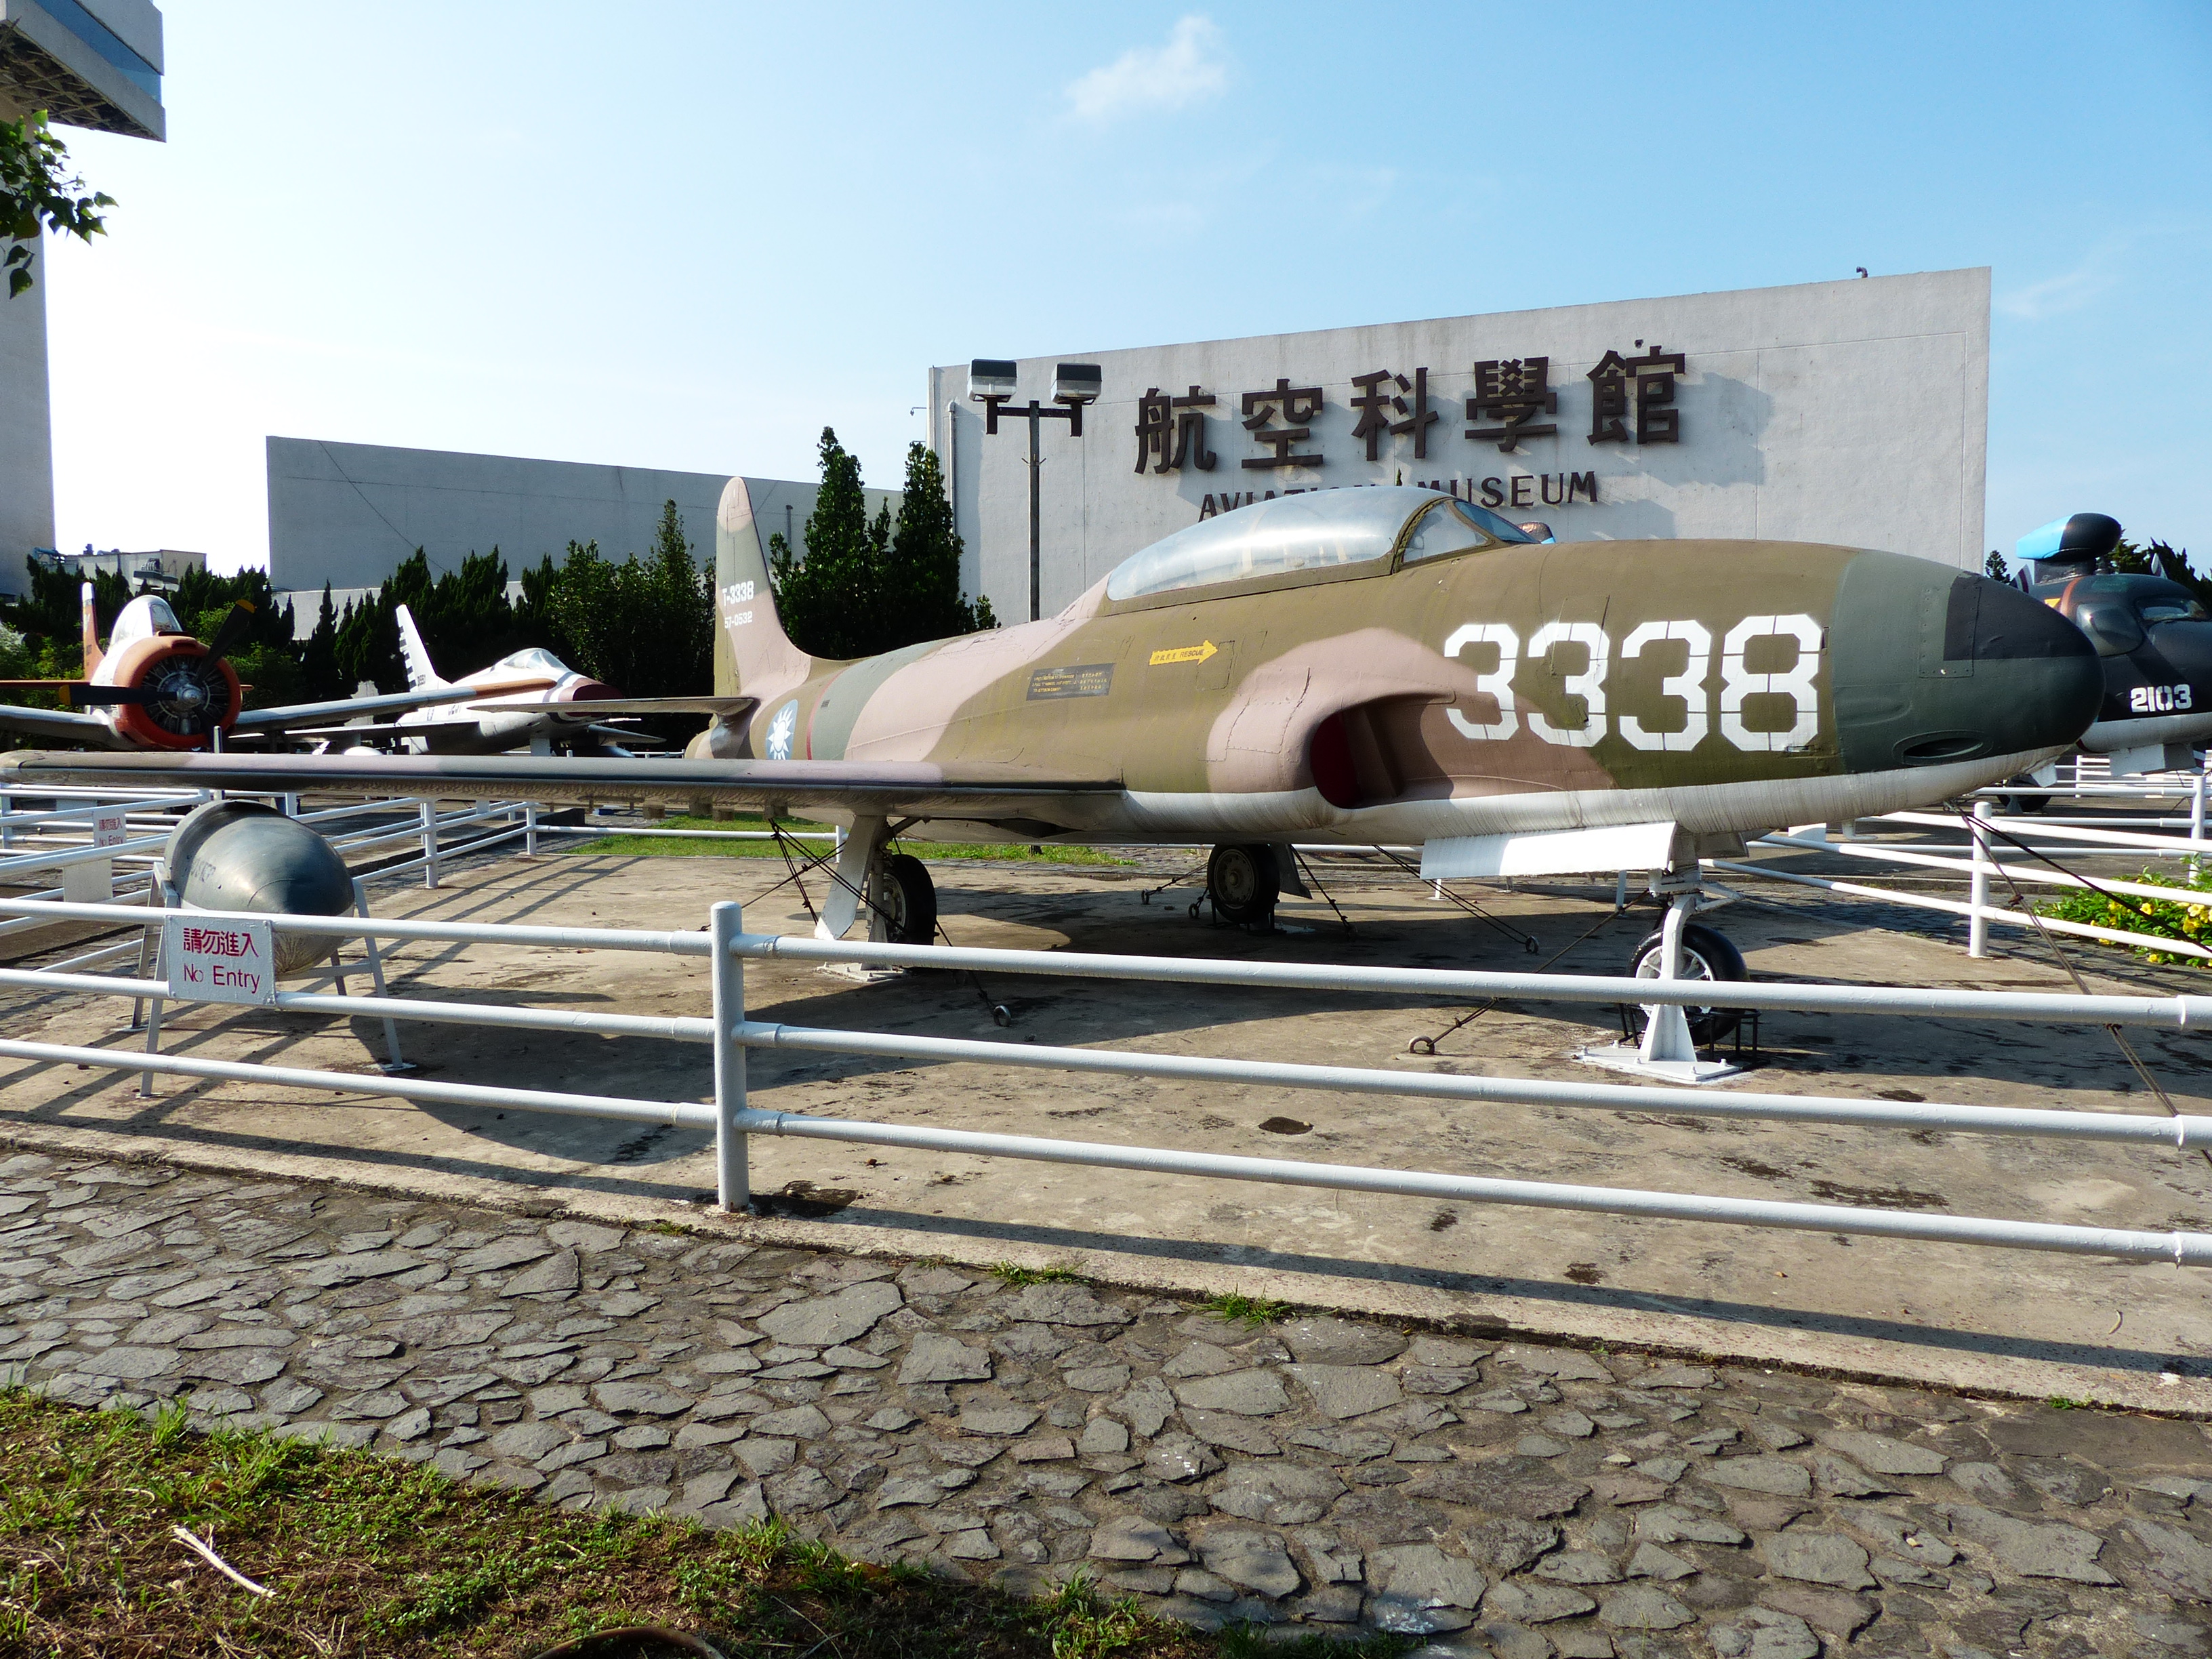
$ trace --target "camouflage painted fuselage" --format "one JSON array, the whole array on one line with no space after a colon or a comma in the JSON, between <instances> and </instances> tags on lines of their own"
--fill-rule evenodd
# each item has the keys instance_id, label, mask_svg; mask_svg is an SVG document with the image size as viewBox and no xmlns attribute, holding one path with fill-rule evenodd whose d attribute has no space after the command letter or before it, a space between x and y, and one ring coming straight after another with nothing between
<instances>
[{"instance_id":1,"label":"camouflage painted fuselage","mask_svg":"<svg viewBox=\"0 0 2212 1659\"><path fill-rule=\"evenodd\" d=\"M1835 547L1755 542L1499 544L1409 564L1403 535L1389 557L1115 599L1109 579L1051 619L844 663L805 658L781 637L761 578L724 586L721 620L740 690L760 700L742 724L714 728L693 746L694 757L876 764L927 763L951 777L1027 775L1101 785L1040 818L937 817L908 832L951 837L1402 842L1671 819L1692 834L1717 834L1895 810L2006 778L2072 741L2095 715L2102 682L2093 649L2072 624L2016 590L1922 559ZM1362 495L1404 499L1408 531L1432 492L1390 489Z\"/></svg>"}]
</instances>

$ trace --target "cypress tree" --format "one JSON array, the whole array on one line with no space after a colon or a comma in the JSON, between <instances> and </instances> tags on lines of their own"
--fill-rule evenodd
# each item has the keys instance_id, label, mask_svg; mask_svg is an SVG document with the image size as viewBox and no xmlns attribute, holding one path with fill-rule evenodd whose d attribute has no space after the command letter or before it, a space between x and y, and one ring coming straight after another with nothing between
<instances>
[{"instance_id":1,"label":"cypress tree","mask_svg":"<svg viewBox=\"0 0 2212 1659\"><path fill-rule=\"evenodd\" d=\"M781 620L794 642L817 656L854 659L997 625L987 599L969 604L960 589L962 549L937 456L919 442L908 452L904 496L895 520L887 503L871 521L866 514L858 462L826 428L821 440L823 482L806 527L806 555L802 562L780 533L769 537L770 573Z\"/></svg>"}]
</instances>

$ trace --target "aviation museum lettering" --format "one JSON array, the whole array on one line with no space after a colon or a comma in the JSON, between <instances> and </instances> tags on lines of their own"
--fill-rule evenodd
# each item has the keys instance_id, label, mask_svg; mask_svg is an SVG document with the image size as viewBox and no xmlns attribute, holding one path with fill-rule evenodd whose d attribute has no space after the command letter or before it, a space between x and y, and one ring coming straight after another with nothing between
<instances>
[{"instance_id":1,"label":"aviation museum lettering","mask_svg":"<svg viewBox=\"0 0 2212 1659\"><path fill-rule=\"evenodd\" d=\"M1882 549L1974 571L1982 568L1989 274L1976 269L1106 350L1074 349L1017 360L1013 402L1049 398L1059 362L1097 364L1100 390L1081 420L1044 422L1037 470L1040 599L1047 615L1058 611L1137 550L1205 519L1294 490L1398 483L1429 485L1522 522L1540 519L1560 540L1755 539ZM928 438L944 465L966 553L963 586L988 595L1001 615L1029 615L1030 521L1027 422L1004 420L992 436L981 405L969 401L967 360L930 371ZM969 343L975 358L1005 349L988 337Z\"/></svg>"},{"instance_id":2,"label":"aviation museum lettering","mask_svg":"<svg viewBox=\"0 0 2212 1659\"><path fill-rule=\"evenodd\" d=\"M1590 417L1586 440L1590 445L1629 443L1642 444L1680 442L1682 432L1676 381L1686 370L1686 355L1655 346L1629 358L1610 349L1589 373ZM1473 392L1464 398L1464 437L1513 454L1525 439L1555 436L1559 404L1547 356L1531 354L1518 358L1480 360L1472 366ZM1364 444L1364 459L1374 464L1388 438L1409 436L1413 459L1428 461L1433 428L1443 417L1431 399L1429 367L1420 366L1408 375L1383 368L1351 377L1344 406L1358 412L1349 437ZM1324 467L1328 459L1314 441L1312 423L1326 404L1322 386L1295 386L1280 376L1273 389L1243 393L1239 424L1261 453L1240 459L1245 471ZM1215 470L1222 459L1208 442L1207 416L1220 399L1194 384L1178 396L1150 387L1138 401L1135 473ZM1561 506L1599 500L1595 471L1484 477L1480 482L1480 501L1487 507ZM1271 490L1208 492L1199 505L1200 519L1279 493ZM1475 483L1458 477L1416 481L1468 500L1477 499Z\"/></svg>"}]
</instances>

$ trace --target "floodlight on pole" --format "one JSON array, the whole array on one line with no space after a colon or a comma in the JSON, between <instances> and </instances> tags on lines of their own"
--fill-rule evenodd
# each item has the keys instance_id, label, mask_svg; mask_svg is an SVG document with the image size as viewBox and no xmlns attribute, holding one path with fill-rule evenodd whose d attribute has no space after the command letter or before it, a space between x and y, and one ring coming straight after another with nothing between
<instances>
[{"instance_id":1,"label":"floodlight on pole","mask_svg":"<svg viewBox=\"0 0 2212 1659\"><path fill-rule=\"evenodd\" d=\"M1040 435L1042 419L1066 419L1072 438L1082 436L1082 408L1100 398L1103 388L1103 370L1096 364L1060 363L1056 366L1049 409L1033 398L1026 404L1006 411L1027 418L1029 436L1030 575L1030 620L1041 618ZM1012 360L972 359L968 385L969 398L986 405L987 436L997 434L1000 412L1016 395L1018 365Z\"/></svg>"}]
</instances>

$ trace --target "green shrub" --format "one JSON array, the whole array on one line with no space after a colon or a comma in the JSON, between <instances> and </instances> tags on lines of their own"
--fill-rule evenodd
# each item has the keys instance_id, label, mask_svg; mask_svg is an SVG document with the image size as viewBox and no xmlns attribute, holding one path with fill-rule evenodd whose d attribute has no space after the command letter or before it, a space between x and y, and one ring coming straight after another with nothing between
<instances>
[{"instance_id":1,"label":"green shrub","mask_svg":"<svg viewBox=\"0 0 2212 1659\"><path fill-rule=\"evenodd\" d=\"M2176 939L2212 947L2212 875L2198 872L2185 884L2177 884L2168 876L2146 870L2130 878L2135 884L2171 888L2178 896L2172 900L2108 894L2088 889L2075 890L2057 901L2039 907L2042 914L2053 918L2119 931ZM2148 963L2212 966L2206 957L2096 940L2111 949L2136 949Z\"/></svg>"}]
</instances>

